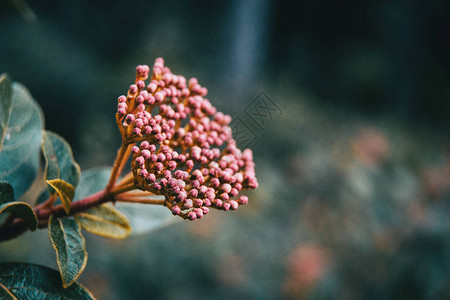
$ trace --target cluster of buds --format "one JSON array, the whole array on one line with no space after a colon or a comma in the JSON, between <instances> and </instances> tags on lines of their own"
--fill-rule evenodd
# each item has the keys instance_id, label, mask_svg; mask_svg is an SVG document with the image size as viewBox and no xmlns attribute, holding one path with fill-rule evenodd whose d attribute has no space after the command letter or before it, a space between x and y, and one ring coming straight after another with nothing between
<instances>
[{"instance_id":1,"label":"cluster of buds","mask_svg":"<svg viewBox=\"0 0 450 300\"><path fill-rule=\"evenodd\" d=\"M163 59L158 57L154 64L149 85L144 82L149 78L150 68L145 65L138 66L135 84L130 85L127 95L119 96L116 118L124 143L133 145L131 149L132 157L132 170L135 186L142 190L165 196L165 204L175 215L192 220L202 218L212 208L224 210L236 210L239 205L246 204L249 199L245 196L239 196L240 190L257 188L258 184L255 175L252 151L248 149L242 151L236 147L236 143L232 136L230 127L231 117L220 112L206 99L207 89L199 84L197 78L191 78L188 82L184 76L172 74L169 68L165 67Z\"/></svg>"}]
</instances>

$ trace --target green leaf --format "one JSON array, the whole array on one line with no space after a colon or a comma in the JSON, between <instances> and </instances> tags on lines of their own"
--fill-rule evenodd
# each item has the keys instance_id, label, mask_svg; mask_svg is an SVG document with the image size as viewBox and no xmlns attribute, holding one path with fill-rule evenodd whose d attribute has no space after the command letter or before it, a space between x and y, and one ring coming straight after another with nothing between
<instances>
[{"instance_id":1,"label":"green leaf","mask_svg":"<svg viewBox=\"0 0 450 300\"><path fill-rule=\"evenodd\" d=\"M47 188L44 188L39 195L36 201L36 204L41 204L45 202L50 196L50 195ZM58 199L57 201L59 201Z\"/></svg>"},{"instance_id":2,"label":"green leaf","mask_svg":"<svg viewBox=\"0 0 450 300\"><path fill-rule=\"evenodd\" d=\"M0 266L0 284L19 299L45 299L49 300L64 299L81 299L79 300L95 299L93 295L79 283L75 282L68 288L64 288L61 283L60 276L58 271L42 266L32 264L20 263L2 263ZM1 292L1 287L0 290L0 298L3 299Z\"/></svg>"},{"instance_id":3,"label":"green leaf","mask_svg":"<svg viewBox=\"0 0 450 300\"><path fill-rule=\"evenodd\" d=\"M0 181L0 205L3 204L10 202L15 201L14 192L12 187L9 183L4 181Z\"/></svg>"},{"instance_id":4,"label":"green leaf","mask_svg":"<svg viewBox=\"0 0 450 300\"><path fill-rule=\"evenodd\" d=\"M0 77L0 152L1 152L6 134L6 129L7 129L12 109L12 90L10 78L7 74L2 74Z\"/></svg>"},{"instance_id":5,"label":"green leaf","mask_svg":"<svg viewBox=\"0 0 450 300\"><path fill-rule=\"evenodd\" d=\"M115 206L129 221L132 230L132 234L142 234L163 227L181 220L180 218L175 218L166 207L155 205L128 203L124 203L116 202ZM111 168L95 168L82 172L80 182L76 190L74 201L78 200L104 189L108 182L111 172Z\"/></svg>"},{"instance_id":6,"label":"green leaf","mask_svg":"<svg viewBox=\"0 0 450 300\"><path fill-rule=\"evenodd\" d=\"M18 298L5 286L1 283L0 284L0 298L6 300L18 300Z\"/></svg>"},{"instance_id":7,"label":"green leaf","mask_svg":"<svg viewBox=\"0 0 450 300\"><path fill-rule=\"evenodd\" d=\"M19 198L26 192L35 180L40 164L40 148L42 140L43 120L43 116L40 108L23 85L14 82L12 86L13 90L12 110L5 134L2 151L0 153L0 179L9 182L13 187L16 197Z\"/></svg>"},{"instance_id":8,"label":"green leaf","mask_svg":"<svg viewBox=\"0 0 450 300\"><path fill-rule=\"evenodd\" d=\"M107 167L101 167L99 168L95 168L87 170L82 172L79 184L75 192L74 201L77 201L102 190L106 187L107 183L108 183L111 172L111 168Z\"/></svg>"},{"instance_id":9,"label":"green leaf","mask_svg":"<svg viewBox=\"0 0 450 300\"><path fill-rule=\"evenodd\" d=\"M75 189L71 184L64 181L60 179L56 179L52 180L48 180L46 181L51 187L55 189L58 194L63 205L64 209L67 214L69 214L70 210L70 206L73 198L74 198Z\"/></svg>"},{"instance_id":10,"label":"green leaf","mask_svg":"<svg viewBox=\"0 0 450 300\"><path fill-rule=\"evenodd\" d=\"M46 162L44 178L46 180L60 179L70 184L75 188L78 184L80 177L80 166L75 162L70 145L59 135L50 131L46 131L44 135L44 140L42 146L42 148ZM51 187L49 187L49 193L53 195L56 191Z\"/></svg>"},{"instance_id":11,"label":"green leaf","mask_svg":"<svg viewBox=\"0 0 450 300\"><path fill-rule=\"evenodd\" d=\"M113 207L109 205L105 204L77 214L76 213L75 217L79 222L84 230L88 231L95 234L106 237L121 239L127 237L131 232L131 228L129 223L127 219L123 214Z\"/></svg>"},{"instance_id":12,"label":"green leaf","mask_svg":"<svg viewBox=\"0 0 450 300\"><path fill-rule=\"evenodd\" d=\"M14 214L14 215L23 219L31 230L35 230L37 228L38 224L38 219L30 205L24 202L11 202L6 204L0 205L0 214L8 212Z\"/></svg>"},{"instance_id":13,"label":"green leaf","mask_svg":"<svg viewBox=\"0 0 450 300\"><path fill-rule=\"evenodd\" d=\"M31 230L35 230L38 225L38 220L31 206L24 202L15 202L14 193L11 185L6 182L0 181L0 215L4 213L11 213L20 218L23 219Z\"/></svg>"},{"instance_id":14,"label":"green leaf","mask_svg":"<svg viewBox=\"0 0 450 300\"><path fill-rule=\"evenodd\" d=\"M85 268L87 261L87 253L85 247L85 239L81 232L81 228L79 223L74 218L70 217L55 218L52 215L49 220L49 237L51 242L57 253L57 262L61 275L64 288L69 286L76 281Z\"/></svg>"}]
</instances>

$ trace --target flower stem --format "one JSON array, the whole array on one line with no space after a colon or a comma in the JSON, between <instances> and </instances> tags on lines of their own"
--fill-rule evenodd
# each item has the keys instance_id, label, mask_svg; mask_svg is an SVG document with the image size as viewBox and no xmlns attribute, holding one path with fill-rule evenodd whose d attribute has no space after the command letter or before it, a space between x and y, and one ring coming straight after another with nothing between
<instances>
[{"instance_id":1,"label":"flower stem","mask_svg":"<svg viewBox=\"0 0 450 300\"><path fill-rule=\"evenodd\" d=\"M83 199L71 203L69 215L73 215L77 213L110 201L115 201L114 196L105 190L102 190ZM27 224L20 218L9 217L7 221L0 226L0 241L8 240L16 237L28 230ZM56 217L62 217L67 215L62 204L49 208L44 205L40 205L33 208L38 219L38 227L42 228L47 226L50 215L54 215Z\"/></svg>"},{"instance_id":2,"label":"flower stem","mask_svg":"<svg viewBox=\"0 0 450 300\"><path fill-rule=\"evenodd\" d=\"M132 190L136 189L136 187L134 183L131 184L117 187L111 191L110 190L110 194L114 196L115 195L119 194Z\"/></svg>"},{"instance_id":3,"label":"flower stem","mask_svg":"<svg viewBox=\"0 0 450 300\"><path fill-rule=\"evenodd\" d=\"M132 145L126 142L123 142L118 152L113 168L110 179L106 188L106 191L111 191L120 175L126 162L128 159L131 152L130 152Z\"/></svg>"}]
</instances>

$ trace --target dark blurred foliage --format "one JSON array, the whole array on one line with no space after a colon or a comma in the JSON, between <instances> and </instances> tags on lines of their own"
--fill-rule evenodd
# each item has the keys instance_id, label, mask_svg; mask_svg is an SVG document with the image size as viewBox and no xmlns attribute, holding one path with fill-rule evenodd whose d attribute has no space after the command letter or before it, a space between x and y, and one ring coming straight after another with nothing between
<instances>
[{"instance_id":1,"label":"dark blurred foliage","mask_svg":"<svg viewBox=\"0 0 450 300\"><path fill-rule=\"evenodd\" d=\"M134 66L151 62L161 55L174 73L197 77L209 90L209 99L222 111L245 120L258 136L253 146L260 188L249 195L251 203L235 212L213 212L201 221L178 223L155 232L121 241L110 241L88 235L89 264L80 281L101 299L178 298L193 299L272 298L351 299L450 299L450 145L449 141L450 89L450 1L267 1L135 1L28 1L37 17L37 22L26 22L12 4L17 0L0 1L0 70L26 85L45 111L47 128L63 135L71 144L82 169L111 164L120 140L113 116L117 97L125 92L134 77ZM1 261L22 260L55 266L54 255L43 231L0 245ZM265 91L283 112L260 129L246 117L244 109L260 91Z\"/></svg>"}]
</instances>

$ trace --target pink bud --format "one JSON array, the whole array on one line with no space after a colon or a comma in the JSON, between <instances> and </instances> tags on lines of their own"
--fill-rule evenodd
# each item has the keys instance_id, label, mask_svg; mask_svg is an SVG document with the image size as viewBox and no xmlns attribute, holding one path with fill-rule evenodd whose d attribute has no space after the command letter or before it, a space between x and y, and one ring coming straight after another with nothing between
<instances>
[{"instance_id":1,"label":"pink bud","mask_svg":"<svg viewBox=\"0 0 450 300\"><path fill-rule=\"evenodd\" d=\"M177 167L177 163L174 161L170 161L168 164L169 169L173 170Z\"/></svg>"},{"instance_id":2,"label":"pink bud","mask_svg":"<svg viewBox=\"0 0 450 300\"><path fill-rule=\"evenodd\" d=\"M157 134L161 133L161 127L158 125L157 125L153 126L153 128L152 133Z\"/></svg>"},{"instance_id":3,"label":"pink bud","mask_svg":"<svg viewBox=\"0 0 450 300\"><path fill-rule=\"evenodd\" d=\"M225 201L228 201L229 199L229 195L226 193L222 193L220 196L221 199Z\"/></svg>"},{"instance_id":4,"label":"pink bud","mask_svg":"<svg viewBox=\"0 0 450 300\"><path fill-rule=\"evenodd\" d=\"M159 162L158 161L155 165L156 170L161 171L163 168L163 164Z\"/></svg>"},{"instance_id":5,"label":"pink bud","mask_svg":"<svg viewBox=\"0 0 450 300\"><path fill-rule=\"evenodd\" d=\"M133 133L136 135L140 136L141 134L141 129L136 127L133 129Z\"/></svg>"},{"instance_id":6,"label":"pink bud","mask_svg":"<svg viewBox=\"0 0 450 300\"><path fill-rule=\"evenodd\" d=\"M140 148L143 149L149 149L150 145L148 141L143 141L142 143L141 141Z\"/></svg>"},{"instance_id":7,"label":"pink bud","mask_svg":"<svg viewBox=\"0 0 450 300\"><path fill-rule=\"evenodd\" d=\"M137 165L142 166L140 165L144 165L145 161L143 157L142 156L138 156L140 157L137 157L135 161Z\"/></svg>"},{"instance_id":8,"label":"pink bud","mask_svg":"<svg viewBox=\"0 0 450 300\"><path fill-rule=\"evenodd\" d=\"M248 197L243 195L241 197L240 195L239 201L238 199L239 204L243 204L244 205L248 203Z\"/></svg>"},{"instance_id":9,"label":"pink bud","mask_svg":"<svg viewBox=\"0 0 450 300\"><path fill-rule=\"evenodd\" d=\"M210 199L208 200L213 201L215 197L215 194L212 192L206 192L205 194L205 198Z\"/></svg>"},{"instance_id":10,"label":"pink bud","mask_svg":"<svg viewBox=\"0 0 450 300\"><path fill-rule=\"evenodd\" d=\"M163 93L161 92L156 92L154 96L156 101L157 102L161 102L163 101L165 97Z\"/></svg>"},{"instance_id":11,"label":"pink bud","mask_svg":"<svg viewBox=\"0 0 450 300\"><path fill-rule=\"evenodd\" d=\"M146 178L148 175L148 171L146 169L142 169L140 172L140 176L144 178Z\"/></svg>"},{"instance_id":12,"label":"pink bud","mask_svg":"<svg viewBox=\"0 0 450 300\"><path fill-rule=\"evenodd\" d=\"M186 184L185 181L184 181L180 179L177 181L178 188L179 187L181 188L179 189L184 189Z\"/></svg>"},{"instance_id":13,"label":"pink bud","mask_svg":"<svg viewBox=\"0 0 450 300\"><path fill-rule=\"evenodd\" d=\"M200 208L195 208L197 209L193 209L193 211L197 216L198 219L201 219L203 216L203 210Z\"/></svg>"},{"instance_id":14,"label":"pink bud","mask_svg":"<svg viewBox=\"0 0 450 300\"><path fill-rule=\"evenodd\" d=\"M193 206L193 201L190 199L186 199L183 204L183 208L188 209L192 208Z\"/></svg>"},{"instance_id":15,"label":"pink bud","mask_svg":"<svg viewBox=\"0 0 450 300\"><path fill-rule=\"evenodd\" d=\"M131 84L133 85L130 85L129 89L129 93L132 95L136 93L137 93L138 88L135 84Z\"/></svg>"},{"instance_id":16,"label":"pink bud","mask_svg":"<svg viewBox=\"0 0 450 300\"><path fill-rule=\"evenodd\" d=\"M171 178L172 176L170 171L169 170L165 170L163 173L163 176L167 179Z\"/></svg>"},{"instance_id":17,"label":"pink bud","mask_svg":"<svg viewBox=\"0 0 450 300\"><path fill-rule=\"evenodd\" d=\"M154 183L156 180L156 176L152 173L151 173L147 176L146 181L149 183Z\"/></svg>"},{"instance_id":18,"label":"pink bud","mask_svg":"<svg viewBox=\"0 0 450 300\"><path fill-rule=\"evenodd\" d=\"M232 188L230 192L228 193L233 197L237 196L239 192L236 188Z\"/></svg>"},{"instance_id":19,"label":"pink bud","mask_svg":"<svg viewBox=\"0 0 450 300\"><path fill-rule=\"evenodd\" d=\"M179 215L181 211L180 207L176 206L175 205L172 209L172 213L175 215Z\"/></svg>"},{"instance_id":20,"label":"pink bud","mask_svg":"<svg viewBox=\"0 0 450 300\"><path fill-rule=\"evenodd\" d=\"M230 184L226 183L222 185L222 189L225 193L229 193L230 192L232 188Z\"/></svg>"},{"instance_id":21,"label":"pink bud","mask_svg":"<svg viewBox=\"0 0 450 300\"><path fill-rule=\"evenodd\" d=\"M147 87L147 88L149 92L154 93L156 91L157 87L158 86L154 83L150 83Z\"/></svg>"},{"instance_id":22,"label":"pink bud","mask_svg":"<svg viewBox=\"0 0 450 300\"><path fill-rule=\"evenodd\" d=\"M197 219L197 214L192 211L190 213L189 211L188 218L192 221L194 220Z\"/></svg>"},{"instance_id":23,"label":"pink bud","mask_svg":"<svg viewBox=\"0 0 450 300\"><path fill-rule=\"evenodd\" d=\"M203 185L198 189L198 190L200 194L205 194L207 191L207 187Z\"/></svg>"},{"instance_id":24,"label":"pink bud","mask_svg":"<svg viewBox=\"0 0 450 300\"><path fill-rule=\"evenodd\" d=\"M134 154L140 153L139 152L139 148L137 146L133 146L131 149L131 153Z\"/></svg>"},{"instance_id":25,"label":"pink bud","mask_svg":"<svg viewBox=\"0 0 450 300\"><path fill-rule=\"evenodd\" d=\"M189 193L189 196L194 198L198 196L198 190L194 188L195 189L191 189Z\"/></svg>"},{"instance_id":26,"label":"pink bud","mask_svg":"<svg viewBox=\"0 0 450 300\"><path fill-rule=\"evenodd\" d=\"M187 160L186 162L186 166L188 169L192 169L194 166L194 162L191 160Z\"/></svg>"},{"instance_id":27,"label":"pink bud","mask_svg":"<svg viewBox=\"0 0 450 300\"><path fill-rule=\"evenodd\" d=\"M236 210L237 209L239 205L238 202L234 201L236 200L232 200L228 203L230 203L231 207L232 210Z\"/></svg>"},{"instance_id":28,"label":"pink bud","mask_svg":"<svg viewBox=\"0 0 450 300\"><path fill-rule=\"evenodd\" d=\"M191 186L194 188L199 188L200 186L200 184L198 180L194 180L191 182Z\"/></svg>"},{"instance_id":29,"label":"pink bud","mask_svg":"<svg viewBox=\"0 0 450 300\"><path fill-rule=\"evenodd\" d=\"M203 201L200 199L196 199L195 202L195 206L197 207L201 207L203 205Z\"/></svg>"},{"instance_id":30,"label":"pink bud","mask_svg":"<svg viewBox=\"0 0 450 300\"><path fill-rule=\"evenodd\" d=\"M141 153L144 158L145 159L149 159L151 155L151 154L149 150L144 149L144 150L141 151Z\"/></svg>"},{"instance_id":31,"label":"pink bud","mask_svg":"<svg viewBox=\"0 0 450 300\"><path fill-rule=\"evenodd\" d=\"M158 156L158 161L163 162L166 160L166 156L162 153L159 153Z\"/></svg>"},{"instance_id":32,"label":"pink bud","mask_svg":"<svg viewBox=\"0 0 450 300\"><path fill-rule=\"evenodd\" d=\"M220 183L219 179L217 178L213 178L211 181L211 186L215 188L219 187Z\"/></svg>"}]
</instances>

